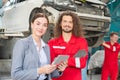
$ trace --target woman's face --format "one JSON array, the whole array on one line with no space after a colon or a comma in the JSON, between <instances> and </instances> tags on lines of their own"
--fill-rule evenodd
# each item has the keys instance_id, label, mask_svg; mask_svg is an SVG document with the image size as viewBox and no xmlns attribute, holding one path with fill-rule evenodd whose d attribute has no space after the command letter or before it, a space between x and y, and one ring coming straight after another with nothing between
<instances>
[{"instance_id":1,"label":"woman's face","mask_svg":"<svg viewBox=\"0 0 120 80\"><path fill-rule=\"evenodd\" d=\"M39 17L35 19L33 23L31 23L32 33L34 35L38 37L40 37L44 35L48 27L48 22L46 18L44 17Z\"/></svg>"}]
</instances>

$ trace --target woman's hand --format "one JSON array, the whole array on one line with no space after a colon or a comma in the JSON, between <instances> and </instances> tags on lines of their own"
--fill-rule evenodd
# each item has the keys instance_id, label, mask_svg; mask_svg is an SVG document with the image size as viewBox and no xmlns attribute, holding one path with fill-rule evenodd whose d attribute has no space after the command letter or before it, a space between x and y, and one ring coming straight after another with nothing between
<instances>
[{"instance_id":1,"label":"woman's hand","mask_svg":"<svg viewBox=\"0 0 120 80\"><path fill-rule=\"evenodd\" d=\"M55 70L57 68L56 65L45 65L45 66L38 68L38 74L49 74Z\"/></svg>"}]
</instances>

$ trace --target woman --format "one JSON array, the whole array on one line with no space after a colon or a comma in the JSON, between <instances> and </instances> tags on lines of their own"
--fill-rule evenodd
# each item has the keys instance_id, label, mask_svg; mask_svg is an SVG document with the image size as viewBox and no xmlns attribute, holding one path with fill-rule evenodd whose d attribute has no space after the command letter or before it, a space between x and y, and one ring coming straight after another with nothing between
<instances>
[{"instance_id":1,"label":"woman","mask_svg":"<svg viewBox=\"0 0 120 80\"><path fill-rule=\"evenodd\" d=\"M60 75L59 71L63 71L65 68L66 67L62 64L58 67L55 66L57 65L50 65L50 57L49 48L47 44L41 39L42 37L45 33L48 27L48 24L49 22L47 17L40 8L37 7L32 10L32 11L29 18L29 25L31 29L32 33L29 37L22 39L17 41L14 47L13 51L12 66L11 75L13 79L14 80L50 80L52 76L53 77L56 77ZM51 73L53 74L50 74Z\"/></svg>"}]
</instances>

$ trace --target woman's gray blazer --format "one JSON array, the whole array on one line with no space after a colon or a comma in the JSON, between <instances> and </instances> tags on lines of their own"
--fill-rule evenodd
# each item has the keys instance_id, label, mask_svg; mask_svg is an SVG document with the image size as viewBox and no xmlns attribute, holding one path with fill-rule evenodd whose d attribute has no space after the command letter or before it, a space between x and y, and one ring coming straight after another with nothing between
<instances>
[{"instance_id":1,"label":"woman's gray blazer","mask_svg":"<svg viewBox=\"0 0 120 80\"><path fill-rule=\"evenodd\" d=\"M22 39L18 40L15 45L13 51L12 63L11 76L13 80L38 80L37 69L38 68L39 68L41 64L40 63L37 51L33 41L32 36L29 36L29 37ZM46 47L45 45L44 50L46 54L48 60L48 64L50 64L50 54L49 47L46 43ZM47 77L47 80L50 80L52 76L53 77L58 77L59 75L59 73L56 69L51 75L50 73Z\"/></svg>"}]
</instances>

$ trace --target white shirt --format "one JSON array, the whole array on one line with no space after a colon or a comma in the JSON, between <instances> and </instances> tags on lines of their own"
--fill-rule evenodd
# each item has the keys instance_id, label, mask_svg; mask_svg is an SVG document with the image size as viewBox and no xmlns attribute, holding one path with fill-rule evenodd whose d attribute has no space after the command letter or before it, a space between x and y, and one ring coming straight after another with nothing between
<instances>
[{"instance_id":1,"label":"white shirt","mask_svg":"<svg viewBox=\"0 0 120 80\"><path fill-rule=\"evenodd\" d=\"M44 48L46 44L45 43L42 39L40 40L41 44L40 48L35 41L33 38L33 41L36 47L38 54L40 62L41 66L40 64L41 67L47 64L48 64L47 57L44 51ZM39 79L37 80L44 80L46 78L45 74L40 74Z\"/></svg>"}]
</instances>

